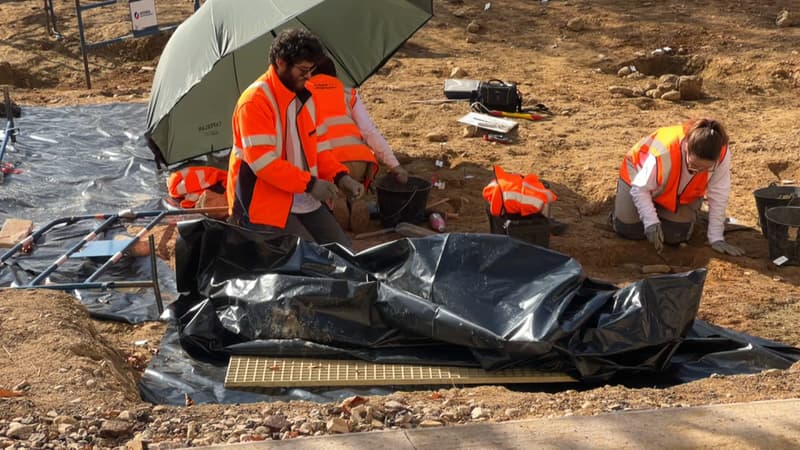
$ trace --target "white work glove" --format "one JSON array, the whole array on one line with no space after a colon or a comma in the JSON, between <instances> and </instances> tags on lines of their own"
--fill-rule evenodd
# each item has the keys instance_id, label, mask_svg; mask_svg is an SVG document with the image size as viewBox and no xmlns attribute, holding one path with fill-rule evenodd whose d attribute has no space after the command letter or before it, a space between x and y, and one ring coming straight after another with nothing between
<instances>
[{"instance_id":1,"label":"white work glove","mask_svg":"<svg viewBox=\"0 0 800 450\"><path fill-rule=\"evenodd\" d=\"M317 178L314 183L309 193L314 198L321 202L325 202L330 199L338 195L338 189L333 183Z\"/></svg>"},{"instance_id":2,"label":"white work glove","mask_svg":"<svg viewBox=\"0 0 800 450\"><path fill-rule=\"evenodd\" d=\"M644 232L646 237L648 241L652 243L657 253L661 253L663 249L663 242L664 240L663 231L660 223L655 223L645 228Z\"/></svg>"},{"instance_id":3,"label":"white work glove","mask_svg":"<svg viewBox=\"0 0 800 450\"><path fill-rule=\"evenodd\" d=\"M403 167L399 165L389 170L389 171L399 183L404 184L408 183L408 173Z\"/></svg>"},{"instance_id":4,"label":"white work glove","mask_svg":"<svg viewBox=\"0 0 800 450\"><path fill-rule=\"evenodd\" d=\"M745 255L745 251L741 248L731 244L723 240L719 240L711 243L711 248L720 253L735 256L741 256Z\"/></svg>"},{"instance_id":5,"label":"white work glove","mask_svg":"<svg viewBox=\"0 0 800 450\"><path fill-rule=\"evenodd\" d=\"M364 186L349 175L344 175L346 176L341 177L338 184L340 188L347 192L351 199L357 199L361 197L364 193Z\"/></svg>"}]
</instances>

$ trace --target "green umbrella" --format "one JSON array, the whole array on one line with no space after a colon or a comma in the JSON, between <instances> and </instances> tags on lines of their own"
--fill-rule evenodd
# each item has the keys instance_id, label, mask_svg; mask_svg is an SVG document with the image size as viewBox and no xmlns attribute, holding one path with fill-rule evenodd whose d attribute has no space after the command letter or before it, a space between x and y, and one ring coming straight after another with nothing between
<instances>
[{"instance_id":1,"label":"green umbrella","mask_svg":"<svg viewBox=\"0 0 800 450\"><path fill-rule=\"evenodd\" d=\"M201 155L232 147L231 118L235 104L241 92L268 68L268 54L274 36L283 29L304 28L317 35L336 64L339 76L349 86L358 86L384 64L399 47L432 16L432 0L208 0L202 7L177 28L165 47L156 70L148 110L146 136L158 162L169 165Z\"/></svg>"}]
</instances>

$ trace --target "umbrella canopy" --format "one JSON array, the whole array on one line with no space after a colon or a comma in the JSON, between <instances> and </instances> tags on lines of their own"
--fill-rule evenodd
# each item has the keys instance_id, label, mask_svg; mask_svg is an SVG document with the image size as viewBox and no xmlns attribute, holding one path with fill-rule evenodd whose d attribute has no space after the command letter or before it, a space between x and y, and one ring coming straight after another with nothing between
<instances>
[{"instance_id":1,"label":"umbrella canopy","mask_svg":"<svg viewBox=\"0 0 800 450\"><path fill-rule=\"evenodd\" d=\"M146 136L158 161L169 165L201 155L228 148L232 145L231 116L240 93L268 68L270 46L275 35L283 29L304 28L317 35L336 64L339 77L347 85L358 86L377 70L402 44L432 16L433 0L209 0L200 9L177 28L165 47L155 73L148 111Z\"/></svg>"}]
</instances>

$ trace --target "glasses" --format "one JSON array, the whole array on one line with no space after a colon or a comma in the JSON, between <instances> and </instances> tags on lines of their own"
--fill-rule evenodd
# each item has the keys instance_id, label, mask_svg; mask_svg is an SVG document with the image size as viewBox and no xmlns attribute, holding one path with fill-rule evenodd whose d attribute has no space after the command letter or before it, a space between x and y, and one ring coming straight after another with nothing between
<instances>
[{"instance_id":1,"label":"glasses","mask_svg":"<svg viewBox=\"0 0 800 450\"><path fill-rule=\"evenodd\" d=\"M312 73L318 67L314 64L310 65L303 66L297 65L293 66L298 69L300 74L300 76L304 77Z\"/></svg>"},{"instance_id":2,"label":"glasses","mask_svg":"<svg viewBox=\"0 0 800 450\"><path fill-rule=\"evenodd\" d=\"M686 161L687 171L691 174L702 172L706 172L710 170L714 167L715 163L716 162L704 160L696 157L688 152L686 152L686 156L685 161Z\"/></svg>"}]
</instances>

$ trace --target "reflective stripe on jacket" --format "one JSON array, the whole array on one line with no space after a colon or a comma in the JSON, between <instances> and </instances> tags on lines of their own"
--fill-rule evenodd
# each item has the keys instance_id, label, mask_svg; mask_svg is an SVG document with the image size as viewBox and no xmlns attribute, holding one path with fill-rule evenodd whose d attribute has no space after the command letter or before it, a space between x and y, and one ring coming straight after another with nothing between
<instances>
[{"instance_id":1,"label":"reflective stripe on jacket","mask_svg":"<svg viewBox=\"0 0 800 450\"><path fill-rule=\"evenodd\" d=\"M206 190L216 185L220 184L225 187L227 180L227 172L218 168L205 166L200 166L196 167L188 167L172 173L168 178L167 184L169 195L173 198L180 200L180 206L183 208L193 208L201 195Z\"/></svg>"},{"instance_id":2,"label":"reflective stripe on jacket","mask_svg":"<svg viewBox=\"0 0 800 450\"><path fill-rule=\"evenodd\" d=\"M685 135L682 125L660 128L634 145L625 156L620 169L620 179L630 186L649 155L653 155L656 159L656 176L658 187L653 193L653 202L673 212L677 211L678 206L689 204L705 195L709 176L708 172L701 172L694 174L682 192L678 192L683 165L685 156L681 150L681 143ZM723 160L727 152L727 145L721 151L717 164Z\"/></svg>"},{"instance_id":3,"label":"reflective stripe on jacket","mask_svg":"<svg viewBox=\"0 0 800 450\"><path fill-rule=\"evenodd\" d=\"M296 93L284 86L271 64L269 69L243 92L238 101L232 118L233 144L229 161L228 180L226 193L231 217L245 219L250 223L284 228L290 213L294 194L305 192L312 176L332 181L337 174L348 171L334 157L331 152L318 151L316 133L317 114L315 103L307 91ZM295 97L303 103L296 116L297 130L306 168L297 167L287 160L286 148L287 136L287 109Z\"/></svg>"},{"instance_id":4,"label":"reflective stripe on jacket","mask_svg":"<svg viewBox=\"0 0 800 450\"><path fill-rule=\"evenodd\" d=\"M499 216L503 214L517 214L525 216L539 213L547 204L551 203L557 199L556 195L544 186L536 175L530 174L524 176L516 174L506 173L500 166L494 166L495 179L483 189L483 198L490 203L490 211L493 216Z\"/></svg>"},{"instance_id":5,"label":"reflective stripe on jacket","mask_svg":"<svg viewBox=\"0 0 800 450\"><path fill-rule=\"evenodd\" d=\"M317 106L319 122L317 129L318 146L320 151L331 150L339 162L360 161L373 163L376 172L379 165L371 148L366 144L356 123L353 119L352 109L356 101L356 93L355 89L345 87L342 82L335 77L322 74L316 74L306 84L314 99Z\"/></svg>"}]
</instances>

